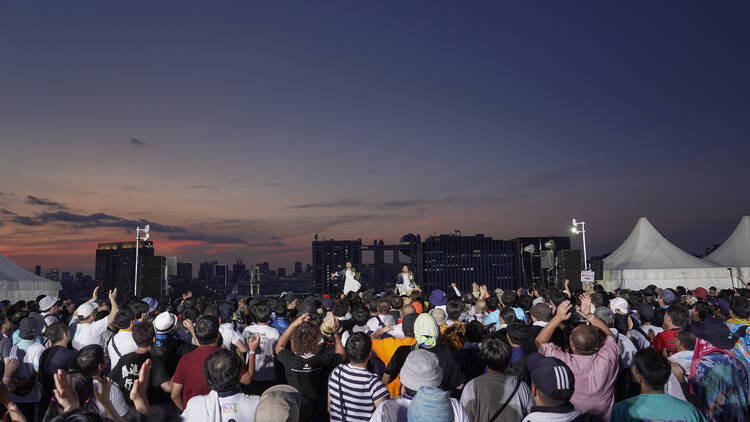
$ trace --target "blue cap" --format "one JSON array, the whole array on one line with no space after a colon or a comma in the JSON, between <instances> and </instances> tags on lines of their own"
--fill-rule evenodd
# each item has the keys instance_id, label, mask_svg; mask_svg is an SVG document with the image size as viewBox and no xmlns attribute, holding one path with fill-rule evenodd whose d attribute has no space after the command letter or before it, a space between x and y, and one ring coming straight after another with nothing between
<instances>
[{"instance_id":1,"label":"blue cap","mask_svg":"<svg viewBox=\"0 0 750 422\"><path fill-rule=\"evenodd\" d=\"M529 371L533 385L540 391L547 395L559 400L569 400L572 396L574 391L575 381L574 375L570 369L565 363L558 359L550 357L546 357L538 353L533 353L526 359L526 366Z\"/></svg>"}]
</instances>

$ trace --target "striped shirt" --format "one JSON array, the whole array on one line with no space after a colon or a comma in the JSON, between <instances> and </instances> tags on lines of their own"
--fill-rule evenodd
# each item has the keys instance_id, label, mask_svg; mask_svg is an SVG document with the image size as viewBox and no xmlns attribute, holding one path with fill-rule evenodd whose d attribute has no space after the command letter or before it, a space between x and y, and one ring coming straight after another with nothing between
<instances>
[{"instance_id":1,"label":"striped shirt","mask_svg":"<svg viewBox=\"0 0 750 422\"><path fill-rule=\"evenodd\" d=\"M378 400L390 398L390 394L381 380L375 375L363 368L355 367L349 364L341 364L334 369L329 377L328 386L330 397L330 421L369 421L375 409L375 404Z\"/></svg>"}]
</instances>

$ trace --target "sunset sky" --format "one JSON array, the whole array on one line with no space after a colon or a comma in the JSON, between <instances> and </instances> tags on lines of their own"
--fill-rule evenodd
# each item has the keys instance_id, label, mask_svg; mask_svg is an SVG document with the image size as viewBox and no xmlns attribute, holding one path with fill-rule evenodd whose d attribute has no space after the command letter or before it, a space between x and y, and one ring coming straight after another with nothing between
<instances>
[{"instance_id":1,"label":"sunset sky","mask_svg":"<svg viewBox=\"0 0 750 422\"><path fill-rule=\"evenodd\" d=\"M571 216L587 221L589 256L612 251L643 215L670 240L692 253L724 240L750 208L747 161L750 153L750 2L456 2L452 1L304 2L139 1L117 2L10 1L0 7L0 252L30 271L36 265L92 273L97 242L133 240L135 226L150 221L157 254L197 263L210 258L229 263L239 256L249 263L265 261L290 268L294 260L311 263L311 242L316 231L323 238L397 241L404 233L482 233L504 239L527 235L568 234Z\"/></svg>"}]
</instances>

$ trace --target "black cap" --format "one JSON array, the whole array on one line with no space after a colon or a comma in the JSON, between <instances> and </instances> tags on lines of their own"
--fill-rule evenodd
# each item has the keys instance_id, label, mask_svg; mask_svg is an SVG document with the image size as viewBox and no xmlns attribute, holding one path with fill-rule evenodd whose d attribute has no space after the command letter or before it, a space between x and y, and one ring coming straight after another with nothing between
<instances>
[{"instance_id":1,"label":"black cap","mask_svg":"<svg viewBox=\"0 0 750 422\"><path fill-rule=\"evenodd\" d=\"M526 366L530 373L532 382L537 389L548 396L560 400L568 400L573 396L575 381L573 373L565 363L558 359L550 357L546 357L538 353L533 353L526 359Z\"/></svg>"},{"instance_id":2,"label":"black cap","mask_svg":"<svg viewBox=\"0 0 750 422\"><path fill-rule=\"evenodd\" d=\"M30 340L34 339L40 336L42 332L44 326L43 322L33 317L30 316L25 318L20 322L19 329L19 335L21 339Z\"/></svg>"},{"instance_id":3,"label":"black cap","mask_svg":"<svg viewBox=\"0 0 750 422\"><path fill-rule=\"evenodd\" d=\"M727 350L734 348L737 338L732 336L731 330L722 322L718 318L710 317L702 321L692 322L691 329L695 336L709 342L716 347Z\"/></svg>"}]
</instances>

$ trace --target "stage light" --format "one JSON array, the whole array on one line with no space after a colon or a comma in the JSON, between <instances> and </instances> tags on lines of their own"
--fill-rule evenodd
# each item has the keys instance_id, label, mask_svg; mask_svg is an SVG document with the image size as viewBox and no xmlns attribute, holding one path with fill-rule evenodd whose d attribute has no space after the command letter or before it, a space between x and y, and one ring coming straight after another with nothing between
<instances>
[{"instance_id":1,"label":"stage light","mask_svg":"<svg viewBox=\"0 0 750 422\"><path fill-rule=\"evenodd\" d=\"M534 244L530 244L525 247L524 247L523 251L528 253L533 254L536 250L535 246Z\"/></svg>"},{"instance_id":2,"label":"stage light","mask_svg":"<svg viewBox=\"0 0 750 422\"><path fill-rule=\"evenodd\" d=\"M556 246L555 241L551 239L544 243L544 247L550 250L554 250Z\"/></svg>"}]
</instances>

